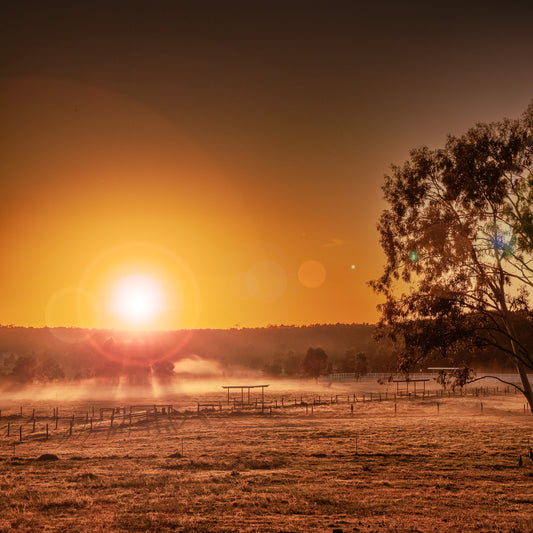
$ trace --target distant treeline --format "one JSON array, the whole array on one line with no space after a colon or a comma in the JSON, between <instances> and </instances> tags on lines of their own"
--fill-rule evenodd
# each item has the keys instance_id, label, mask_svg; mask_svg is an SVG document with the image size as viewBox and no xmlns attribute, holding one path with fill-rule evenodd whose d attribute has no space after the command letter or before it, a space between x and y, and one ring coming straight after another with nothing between
<instances>
[{"instance_id":1,"label":"distant treeline","mask_svg":"<svg viewBox=\"0 0 533 533\"><path fill-rule=\"evenodd\" d=\"M107 330L83 330L75 328L31 328L0 326L0 382L16 384L94 378L113 380L126 377L130 383L142 384L155 374L161 380L176 378L174 364L193 356L198 359L214 362L230 376L236 369L261 371L270 376L283 377L300 377L333 372L354 372L362 375L368 372L396 372L396 357L392 345L384 341L378 342L373 338L374 326L365 324L334 324L336 325L284 326L219 330L215 329L142 333ZM497 353L483 352L471 353L461 355L462 362L488 370L511 370ZM425 361L424 367L442 364L443 360Z\"/></svg>"}]
</instances>

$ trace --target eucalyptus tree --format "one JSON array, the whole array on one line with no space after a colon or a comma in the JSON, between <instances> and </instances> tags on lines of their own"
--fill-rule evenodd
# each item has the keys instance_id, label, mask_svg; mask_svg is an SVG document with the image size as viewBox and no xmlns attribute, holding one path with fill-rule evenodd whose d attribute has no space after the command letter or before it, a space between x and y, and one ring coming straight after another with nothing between
<instances>
[{"instance_id":1,"label":"eucalyptus tree","mask_svg":"<svg viewBox=\"0 0 533 533\"><path fill-rule=\"evenodd\" d=\"M477 125L459 137L449 136L443 148L433 150L423 147L411 151L409 159L401 166L393 166L382 187L388 206L381 215L378 228L386 260L382 277L369 283L382 296L380 329L397 343L401 366L404 370L437 352L446 358L469 346L497 348L502 356L511 358L520 376L520 385L514 385L524 394L533 412L533 393L526 372L533 369L533 354L527 338L533 326L530 290L533 286L533 101L519 119Z\"/></svg>"}]
</instances>

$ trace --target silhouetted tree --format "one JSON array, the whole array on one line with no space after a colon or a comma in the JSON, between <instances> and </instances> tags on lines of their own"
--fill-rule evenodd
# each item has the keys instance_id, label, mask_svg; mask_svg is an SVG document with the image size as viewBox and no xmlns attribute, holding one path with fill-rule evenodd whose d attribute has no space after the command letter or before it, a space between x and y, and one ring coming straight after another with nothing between
<instances>
[{"instance_id":1,"label":"silhouetted tree","mask_svg":"<svg viewBox=\"0 0 533 533\"><path fill-rule=\"evenodd\" d=\"M290 376L296 376L302 372L302 366L303 356L297 354L292 350L287 353L286 358L284 362L284 369L285 375Z\"/></svg>"},{"instance_id":2,"label":"silhouetted tree","mask_svg":"<svg viewBox=\"0 0 533 533\"><path fill-rule=\"evenodd\" d=\"M450 136L443 150L431 150L426 147L411 151L409 160L401 167L393 166L383 188L389 207L382 214L378 225L387 260L383 276L370 284L387 299L380 307L382 314L381 331L397 342L401 368L405 370L438 351L444 357L454 355L464 346L496 347L513 361L521 378L522 386L517 386L527 399L533 411L533 394L525 369L533 369L533 357L523 338L523 327L532 328L533 321L528 290L533 287L533 185L532 166L533 102L520 119L478 125L459 138Z\"/></svg>"},{"instance_id":3,"label":"silhouetted tree","mask_svg":"<svg viewBox=\"0 0 533 533\"><path fill-rule=\"evenodd\" d=\"M152 368L154 373L160 380L167 381L171 379L174 375L174 363L167 359L163 359L153 363Z\"/></svg>"},{"instance_id":4,"label":"silhouetted tree","mask_svg":"<svg viewBox=\"0 0 533 533\"><path fill-rule=\"evenodd\" d=\"M21 383L28 383L32 382L36 374L37 364L36 359L34 355L25 354L18 357L14 365L12 372L12 377L16 382Z\"/></svg>"},{"instance_id":5,"label":"silhouetted tree","mask_svg":"<svg viewBox=\"0 0 533 533\"><path fill-rule=\"evenodd\" d=\"M264 371L269 375L274 377L278 377L281 376L283 370L281 361L277 359L275 360L267 363L264 367Z\"/></svg>"},{"instance_id":6,"label":"silhouetted tree","mask_svg":"<svg viewBox=\"0 0 533 533\"><path fill-rule=\"evenodd\" d=\"M308 375L316 379L326 370L328 361L328 356L322 348L314 348L310 347L307 352L305 357L303 361L304 372Z\"/></svg>"},{"instance_id":7,"label":"silhouetted tree","mask_svg":"<svg viewBox=\"0 0 533 533\"><path fill-rule=\"evenodd\" d=\"M355 357L355 368L354 370L358 377L365 376L368 372L368 366L367 357L364 352L358 352Z\"/></svg>"},{"instance_id":8,"label":"silhouetted tree","mask_svg":"<svg viewBox=\"0 0 533 533\"><path fill-rule=\"evenodd\" d=\"M341 361L340 368L341 372L348 373L355 373L355 369L356 365L355 361L356 357L356 353L354 349L348 349L345 353Z\"/></svg>"},{"instance_id":9,"label":"silhouetted tree","mask_svg":"<svg viewBox=\"0 0 533 533\"><path fill-rule=\"evenodd\" d=\"M35 370L35 377L40 380L49 381L61 380L65 378L65 374L63 370L57 360L53 357L48 357L38 364Z\"/></svg>"}]
</instances>

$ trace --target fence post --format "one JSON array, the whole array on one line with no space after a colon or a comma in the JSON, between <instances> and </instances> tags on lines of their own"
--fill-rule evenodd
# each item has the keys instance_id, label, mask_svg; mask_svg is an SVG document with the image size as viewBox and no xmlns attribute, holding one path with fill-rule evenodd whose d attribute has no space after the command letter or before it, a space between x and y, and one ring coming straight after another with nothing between
<instances>
[{"instance_id":1,"label":"fence post","mask_svg":"<svg viewBox=\"0 0 533 533\"><path fill-rule=\"evenodd\" d=\"M8 422L7 429L7 435L9 438L10 434L10 422Z\"/></svg>"},{"instance_id":2,"label":"fence post","mask_svg":"<svg viewBox=\"0 0 533 533\"><path fill-rule=\"evenodd\" d=\"M49 427L47 422L46 427L46 438L48 441L49 435Z\"/></svg>"},{"instance_id":3,"label":"fence post","mask_svg":"<svg viewBox=\"0 0 533 533\"><path fill-rule=\"evenodd\" d=\"M19 426L19 439L21 443L22 441L22 426Z\"/></svg>"}]
</instances>

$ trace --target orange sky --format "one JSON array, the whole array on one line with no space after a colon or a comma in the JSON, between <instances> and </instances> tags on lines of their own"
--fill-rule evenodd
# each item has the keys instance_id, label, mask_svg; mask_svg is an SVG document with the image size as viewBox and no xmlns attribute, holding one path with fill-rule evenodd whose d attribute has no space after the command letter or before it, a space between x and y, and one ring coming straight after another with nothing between
<instances>
[{"instance_id":1,"label":"orange sky","mask_svg":"<svg viewBox=\"0 0 533 533\"><path fill-rule=\"evenodd\" d=\"M25 11L13 6L4 36L0 80L1 146L1 236L2 240L0 324L126 327L128 321L110 311L112 288L124 276L145 272L158 281L167 298L146 328L220 327L375 321L377 300L365 283L379 275L382 261L375 224L383 207L380 186L390 164L403 162L412 146L442 144L447 133L460 133L472 123L519 115L533 95L533 74L518 66L532 61L531 31L516 31L512 40L491 37L491 29L500 23L501 13L468 14L459 21L451 10L443 15L420 11L384 14L341 2L330 8L290 9L278 14L259 2L255 8L229 2L225 11L208 2L210 18L191 7L161 3L160 10L132 10L124 15L119 9L97 7L84 13L72 8ZM408 19L409 35L394 24L397 17ZM514 14L509 20L519 30L524 18Z\"/></svg>"}]
</instances>

